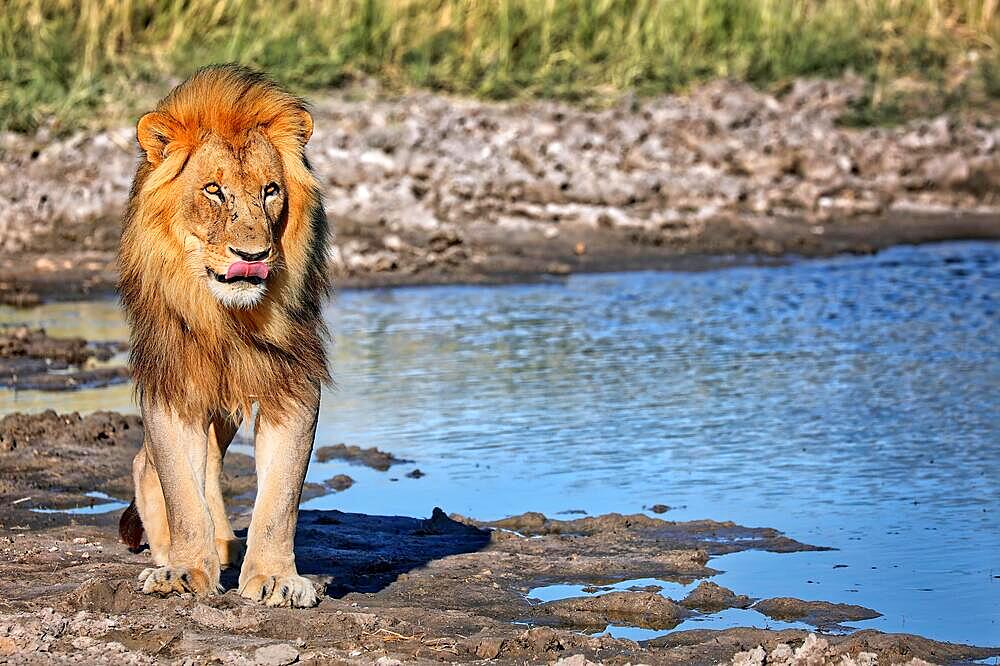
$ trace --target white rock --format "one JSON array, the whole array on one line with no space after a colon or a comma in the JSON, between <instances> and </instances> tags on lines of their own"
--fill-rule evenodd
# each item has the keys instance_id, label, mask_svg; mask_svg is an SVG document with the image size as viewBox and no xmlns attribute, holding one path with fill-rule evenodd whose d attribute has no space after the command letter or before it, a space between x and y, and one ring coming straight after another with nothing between
<instances>
[{"instance_id":1,"label":"white rock","mask_svg":"<svg viewBox=\"0 0 1000 666\"><path fill-rule=\"evenodd\" d=\"M254 656L255 663L264 666L283 666L294 663L299 657L299 651L287 643L285 644L273 644L261 647L256 650Z\"/></svg>"}]
</instances>

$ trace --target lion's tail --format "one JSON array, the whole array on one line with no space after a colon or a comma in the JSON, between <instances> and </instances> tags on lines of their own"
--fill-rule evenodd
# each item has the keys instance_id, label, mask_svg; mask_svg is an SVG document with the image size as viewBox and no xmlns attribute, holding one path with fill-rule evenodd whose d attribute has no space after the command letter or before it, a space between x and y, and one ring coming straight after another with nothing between
<instances>
[{"instance_id":1,"label":"lion's tail","mask_svg":"<svg viewBox=\"0 0 1000 666\"><path fill-rule=\"evenodd\" d=\"M125 509L120 519L119 526L119 534L121 539L128 547L131 551L135 552L139 550L143 533L143 526L142 521L136 506L134 498L129 506Z\"/></svg>"}]
</instances>

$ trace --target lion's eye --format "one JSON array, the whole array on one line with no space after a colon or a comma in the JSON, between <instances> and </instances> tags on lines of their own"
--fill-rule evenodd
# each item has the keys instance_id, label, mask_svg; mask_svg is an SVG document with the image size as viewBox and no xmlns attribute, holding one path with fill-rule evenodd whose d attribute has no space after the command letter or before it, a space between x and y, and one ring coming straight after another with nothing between
<instances>
[{"instance_id":1,"label":"lion's eye","mask_svg":"<svg viewBox=\"0 0 1000 666\"><path fill-rule=\"evenodd\" d=\"M211 182L203 186L203 191L207 194L217 198L222 201L224 198L221 188L219 185L213 182Z\"/></svg>"},{"instance_id":2,"label":"lion's eye","mask_svg":"<svg viewBox=\"0 0 1000 666\"><path fill-rule=\"evenodd\" d=\"M268 198L276 195L280 190L279 186L275 183L271 182L264 187L263 194L265 198Z\"/></svg>"}]
</instances>

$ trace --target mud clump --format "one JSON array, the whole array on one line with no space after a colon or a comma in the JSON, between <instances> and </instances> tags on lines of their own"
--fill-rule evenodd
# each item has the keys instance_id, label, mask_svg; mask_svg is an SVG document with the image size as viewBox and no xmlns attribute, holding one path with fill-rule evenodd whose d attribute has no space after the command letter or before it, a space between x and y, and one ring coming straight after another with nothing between
<instances>
[{"instance_id":1,"label":"mud clump","mask_svg":"<svg viewBox=\"0 0 1000 666\"><path fill-rule=\"evenodd\" d=\"M99 387L128 381L130 374L126 367L93 367L95 362L106 361L128 347L123 343L91 343L81 338L59 338L48 336L43 329L34 329L23 327L0 327L0 387L27 390L70 390L83 387Z\"/></svg>"},{"instance_id":2,"label":"mud clump","mask_svg":"<svg viewBox=\"0 0 1000 666\"><path fill-rule=\"evenodd\" d=\"M13 285L4 282L0 282L0 305L4 305L21 308L29 308L41 304L42 300L41 296L23 285Z\"/></svg>"},{"instance_id":3,"label":"mud clump","mask_svg":"<svg viewBox=\"0 0 1000 666\"><path fill-rule=\"evenodd\" d=\"M325 481L325 485L334 491L341 492L351 487L355 482L353 478L344 474L338 474Z\"/></svg>"},{"instance_id":4,"label":"mud clump","mask_svg":"<svg viewBox=\"0 0 1000 666\"><path fill-rule=\"evenodd\" d=\"M833 637L821 638L811 634L797 646L787 643L778 643L768 650L762 644L753 649L740 652L734 655L729 663L733 666L764 666L764 664L779 666L810 666L816 664L837 664L841 666L876 666L880 663L880 653L883 660L903 666L930 666L932 662L920 657L911 656L906 648L901 646L899 653L888 652L884 648L878 652L864 649L865 641L859 636L839 640ZM929 658L937 657L943 659L934 663L949 663L955 661L957 656L954 651L946 649L941 651L921 652Z\"/></svg>"},{"instance_id":5,"label":"mud clump","mask_svg":"<svg viewBox=\"0 0 1000 666\"><path fill-rule=\"evenodd\" d=\"M551 519L539 512L529 512L496 521L473 523L481 526L499 528L530 536L557 535L591 535L638 530L654 531L666 548L683 548L687 547L706 548L709 554L717 555L749 549L759 549L774 552L794 552L806 550L826 550L826 548L801 543L769 528L747 528L731 522L704 520L677 522L664 520L642 514L625 515L614 513L596 517L587 517L570 520Z\"/></svg>"},{"instance_id":6,"label":"mud clump","mask_svg":"<svg viewBox=\"0 0 1000 666\"><path fill-rule=\"evenodd\" d=\"M71 373L57 374L51 374L47 372L32 373L22 375L15 371L0 377L0 387L24 390L51 391L69 391L85 388L99 388L128 382L131 376L129 370L124 367L109 367L78 370Z\"/></svg>"},{"instance_id":7,"label":"mud clump","mask_svg":"<svg viewBox=\"0 0 1000 666\"><path fill-rule=\"evenodd\" d=\"M66 598L69 604L77 607L114 614L120 613L128 609L137 599L138 593L131 581L121 580L110 580L98 577L94 577L85 581Z\"/></svg>"},{"instance_id":8,"label":"mud clump","mask_svg":"<svg viewBox=\"0 0 1000 666\"><path fill-rule=\"evenodd\" d=\"M34 455L44 455L46 451L54 451L67 458L72 451L85 455L94 449L123 446L136 449L142 440L143 431L140 417L120 414L114 412L100 411L84 416L75 413L60 415L51 409L38 414L10 414L0 419L0 451L9 452L20 448L35 447Z\"/></svg>"},{"instance_id":9,"label":"mud clump","mask_svg":"<svg viewBox=\"0 0 1000 666\"><path fill-rule=\"evenodd\" d=\"M805 601L788 597L779 597L759 601L752 607L757 611L775 620L798 621L818 627L832 627L846 621L866 620L881 617L881 613L858 605L824 602L826 601Z\"/></svg>"},{"instance_id":10,"label":"mud clump","mask_svg":"<svg viewBox=\"0 0 1000 666\"><path fill-rule=\"evenodd\" d=\"M317 462L327 462L331 460L344 460L351 463L367 466L379 471L387 471L392 465L413 462L407 460L399 459L390 453L384 452L375 447L369 448L364 448L354 445L340 444L320 447L314 452Z\"/></svg>"},{"instance_id":11,"label":"mud clump","mask_svg":"<svg viewBox=\"0 0 1000 666\"><path fill-rule=\"evenodd\" d=\"M81 338L53 338L48 336L44 329L31 329L27 327L12 327L10 328L0 328L0 359L27 358L43 360L52 363L61 363L63 368L70 364L78 365L96 357L105 360L112 355L108 349L89 348L86 341Z\"/></svg>"},{"instance_id":12,"label":"mud clump","mask_svg":"<svg viewBox=\"0 0 1000 666\"><path fill-rule=\"evenodd\" d=\"M744 595L738 595L731 590L720 586L710 581L703 581L679 603L686 608L698 610L704 612L716 612L720 610L731 608L749 608L754 601L749 597Z\"/></svg>"},{"instance_id":13,"label":"mud clump","mask_svg":"<svg viewBox=\"0 0 1000 666\"><path fill-rule=\"evenodd\" d=\"M603 630L609 623L621 624L652 629L673 629L685 618L692 614L690 610L661 595L649 592L622 591L603 594L596 596L566 599L545 603L538 609L554 616L567 625L591 630L591 632Z\"/></svg>"},{"instance_id":14,"label":"mud clump","mask_svg":"<svg viewBox=\"0 0 1000 666\"><path fill-rule=\"evenodd\" d=\"M735 628L722 631L701 630L679 631L645 642L652 649L666 649L676 663L691 663L708 664L729 663L735 666L761 666L774 663L784 666L809 666L823 664L836 664L840 666L872 666L876 664L906 664L910 666L922 666L927 663L942 664L973 661L982 658L973 655L1000 652L1000 648L978 648L957 644L939 642L907 634L885 634L872 630L859 631L848 635L825 635L821 638L810 632L798 630L773 630L749 628Z\"/></svg>"},{"instance_id":15,"label":"mud clump","mask_svg":"<svg viewBox=\"0 0 1000 666\"><path fill-rule=\"evenodd\" d=\"M276 643L258 648L254 653L254 663L260 666L284 666L298 661L300 652L289 644L285 643Z\"/></svg>"}]
</instances>

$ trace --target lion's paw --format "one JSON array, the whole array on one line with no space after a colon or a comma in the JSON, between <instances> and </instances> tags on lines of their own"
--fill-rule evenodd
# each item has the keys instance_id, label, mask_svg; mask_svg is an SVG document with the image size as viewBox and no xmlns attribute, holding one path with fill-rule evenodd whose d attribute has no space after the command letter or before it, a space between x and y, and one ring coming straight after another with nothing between
<instances>
[{"instance_id":1,"label":"lion's paw","mask_svg":"<svg viewBox=\"0 0 1000 666\"><path fill-rule=\"evenodd\" d=\"M313 583L304 577L296 575L282 576L270 576L258 575L253 577L241 586L239 592L242 596L272 607L283 607L306 608L314 606L319 602Z\"/></svg>"},{"instance_id":2,"label":"lion's paw","mask_svg":"<svg viewBox=\"0 0 1000 666\"><path fill-rule=\"evenodd\" d=\"M229 567L237 568L242 564L246 549L244 540L236 538L231 539L215 539L216 550L220 560L220 564L222 569Z\"/></svg>"},{"instance_id":3,"label":"lion's paw","mask_svg":"<svg viewBox=\"0 0 1000 666\"><path fill-rule=\"evenodd\" d=\"M146 568L140 574L138 579L142 587L142 592L146 594L167 595L175 593L180 594L189 592L201 596L221 593L223 588L216 582L212 582L204 572L198 569L172 566L163 566L155 568Z\"/></svg>"}]
</instances>

